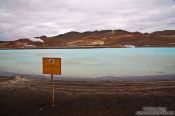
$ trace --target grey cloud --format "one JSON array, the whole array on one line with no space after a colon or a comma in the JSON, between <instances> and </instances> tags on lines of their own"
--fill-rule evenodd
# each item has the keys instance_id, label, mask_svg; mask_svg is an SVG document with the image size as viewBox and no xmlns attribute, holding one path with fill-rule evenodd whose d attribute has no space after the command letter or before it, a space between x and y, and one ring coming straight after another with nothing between
<instances>
[{"instance_id":1,"label":"grey cloud","mask_svg":"<svg viewBox=\"0 0 175 116\"><path fill-rule=\"evenodd\" d=\"M39 36L44 34L50 36L51 36L70 31L81 31L79 32L88 31L108 29L124 29L130 31L152 32L153 31L168 29L175 29L175 4L174 0L149 0L145 1L141 0L95 0L37 0L0 0L0 39L4 39L9 38L16 39L22 37L30 37Z\"/></svg>"}]
</instances>

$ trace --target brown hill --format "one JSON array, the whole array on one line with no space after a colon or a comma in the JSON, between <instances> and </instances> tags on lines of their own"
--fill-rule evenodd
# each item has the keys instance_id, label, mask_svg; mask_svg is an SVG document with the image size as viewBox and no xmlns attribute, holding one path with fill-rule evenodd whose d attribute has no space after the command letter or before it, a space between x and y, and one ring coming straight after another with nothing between
<instances>
[{"instance_id":1,"label":"brown hill","mask_svg":"<svg viewBox=\"0 0 175 116\"><path fill-rule=\"evenodd\" d=\"M26 38L25 39L21 39L13 41L10 41L6 42L6 48L33 48L42 47L43 45L43 43L41 42L36 41L38 42L36 42Z\"/></svg>"},{"instance_id":2,"label":"brown hill","mask_svg":"<svg viewBox=\"0 0 175 116\"><path fill-rule=\"evenodd\" d=\"M72 48L77 47L124 47L127 45L132 45L138 47L174 47L175 45L175 30L171 30L159 31L151 33L145 33L145 34L138 32L130 32L123 30L102 30L104 31L85 32L81 33L77 32L70 32L56 36L50 37L45 36L37 37L38 38L42 39L44 42L45 47L74 47Z\"/></svg>"},{"instance_id":3,"label":"brown hill","mask_svg":"<svg viewBox=\"0 0 175 116\"><path fill-rule=\"evenodd\" d=\"M70 32L51 37L48 37L44 35L40 37L36 37L34 38L43 40L43 44L42 42L35 42L28 39L20 39L15 41L11 41L1 44L0 43L0 48L87 48L106 47L134 47L132 46L139 47L175 47L175 30L170 30L158 31L151 33L130 32L123 30L103 30L101 31L93 31L91 32L89 31L81 33L79 32Z\"/></svg>"}]
</instances>

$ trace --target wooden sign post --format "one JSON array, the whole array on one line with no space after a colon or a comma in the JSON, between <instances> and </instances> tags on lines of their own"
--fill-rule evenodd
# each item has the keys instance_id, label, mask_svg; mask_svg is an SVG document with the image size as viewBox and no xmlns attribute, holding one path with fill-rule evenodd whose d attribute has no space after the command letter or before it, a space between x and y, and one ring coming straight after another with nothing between
<instances>
[{"instance_id":1,"label":"wooden sign post","mask_svg":"<svg viewBox=\"0 0 175 116\"><path fill-rule=\"evenodd\" d=\"M55 93L54 90L55 92L54 87L54 80L53 75L61 75L61 58L45 58L47 57L43 58L43 74L51 74L51 88L52 102L52 106L55 106Z\"/></svg>"}]
</instances>

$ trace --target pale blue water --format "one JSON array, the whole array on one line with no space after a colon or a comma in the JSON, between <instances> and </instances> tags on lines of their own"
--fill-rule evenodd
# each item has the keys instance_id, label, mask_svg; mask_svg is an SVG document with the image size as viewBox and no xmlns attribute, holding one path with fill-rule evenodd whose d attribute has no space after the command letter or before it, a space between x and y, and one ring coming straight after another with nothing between
<instances>
[{"instance_id":1,"label":"pale blue water","mask_svg":"<svg viewBox=\"0 0 175 116\"><path fill-rule=\"evenodd\" d=\"M44 49L22 50L0 50L0 72L13 72L19 74L36 74L42 75L42 57L62 57L62 76L75 77L99 77L112 76L116 77L129 76L139 76L162 75L175 75L175 48L102 48L100 49Z\"/></svg>"}]
</instances>

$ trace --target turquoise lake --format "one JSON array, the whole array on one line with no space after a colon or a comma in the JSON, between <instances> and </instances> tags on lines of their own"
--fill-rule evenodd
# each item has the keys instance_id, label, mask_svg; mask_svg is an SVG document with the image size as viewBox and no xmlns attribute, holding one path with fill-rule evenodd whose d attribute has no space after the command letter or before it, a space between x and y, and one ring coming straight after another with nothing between
<instances>
[{"instance_id":1,"label":"turquoise lake","mask_svg":"<svg viewBox=\"0 0 175 116\"><path fill-rule=\"evenodd\" d=\"M0 74L4 72L10 72L18 74L31 74L42 75L42 57L62 57L62 76L73 77L99 77L112 76L116 77L129 76L138 76L161 75L175 75L175 48L100 48L98 49L37 49L15 50L0 50Z\"/></svg>"}]
</instances>

